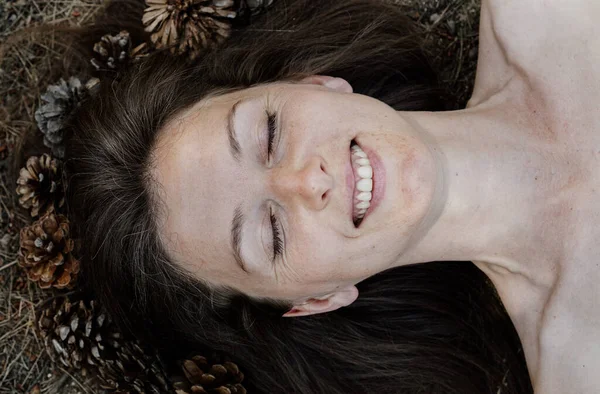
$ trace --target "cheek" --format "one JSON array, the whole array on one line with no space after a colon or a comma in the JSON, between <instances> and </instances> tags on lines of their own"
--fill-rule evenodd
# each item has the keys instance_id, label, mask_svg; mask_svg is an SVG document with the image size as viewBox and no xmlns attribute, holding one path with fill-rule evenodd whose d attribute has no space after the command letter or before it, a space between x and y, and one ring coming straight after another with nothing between
<instances>
[{"instance_id":1,"label":"cheek","mask_svg":"<svg viewBox=\"0 0 600 394\"><path fill-rule=\"evenodd\" d=\"M325 136L345 135L352 129L356 116L350 102L345 101L343 95L338 95L334 96L330 93L309 94L303 93L292 99L287 100L282 107L282 113L285 115L286 125L292 130L298 131L297 135L302 137L302 141L313 139L316 140L311 142L315 142Z\"/></svg>"},{"instance_id":2,"label":"cheek","mask_svg":"<svg viewBox=\"0 0 600 394\"><path fill-rule=\"evenodd\" d=\"M297 239L293 250L289 253L287 262L282 265L279 271L286 279L297 283L310 284L330 283L332 281L338 279L345 274L352 272L349 268L348 253L341 245L340 240L335 239L330 235L321 233L313 232L314 235Z\"/></svg>"}]
</instances>

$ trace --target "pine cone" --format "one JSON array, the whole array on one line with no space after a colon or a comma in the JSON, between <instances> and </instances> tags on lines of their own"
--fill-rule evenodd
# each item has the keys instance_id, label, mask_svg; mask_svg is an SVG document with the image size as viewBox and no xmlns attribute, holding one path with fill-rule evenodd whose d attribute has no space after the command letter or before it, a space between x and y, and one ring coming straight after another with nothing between
<instances>
[{"instance_id":1,"label":"pine cone","mask_svg":"<svg viewBox=\"0 0 600 394\"><path fill-rule=\"evenodd\" d=\"M129 32L124 30L115 35L105 34L107 35L102 36L100 41L94 44L93 51L99 55L91 60L92 65L98 70L105 69L115 70L120 66L128 62L132 44L131 43Z\"/></svg>"},{"instance_id":2,"label":"pine cone","mask_svg":"<svg viewBox=\"0 0 600 394\"><path fill-rule=\"evenodd\" d=\"M59 160L52 158L49 154L44 154L39 157L35 156L31 156L27 161L25 167L21 168L19 177L17 181L17 186L16 191L19 196L19 202L22 207L29 209L31 217L35 217L39 215L43 215L49 211L57 208L61 208L64 204L64 194L61 177L61 164Z\"/></svg>"},{"instance_id":3,"label":"pine cone","mask_svg":"<svg viewBox=\"0 0 600 394\"><path fill-rule=\"evenodd\" d=\"M177 375L171 377L175 390L177 394L246 394L246 390L241 384L245 375L241 372L236 364L230 361L225 361L221 363L217 363L220 357L215 354L210 360L203 356L197 355L185 360L179 362L185 377Z\"/></svg>"},{"instance_id":4,"label":"pine cone","mask_svg":"<svg viewBox=\"0 0 600 394\"><path fill-rule=\"evenodd\" d=\"M130 63L136 62L149 54L149 48L147 44L143 43L132 49L132 42L128 31L124 30L115 35L108 34L101 37L101 41L97 42L94 46L93 51L99 55L91 60L91 64L98 70L117 70Z\"/></svg>"},{"instance_id":5,"label":"pine cone","mask_svg":"<svg viewBox=\"0 0 600 394\"><path fill-rule=\"evenodd\" d=\"M38 127L44 135L44 145L52 149L52 153L59 158L64 158L64 148L63 144L64 130L64 126L73 111L98 83L98 79L94 78L88 81L84 86L77 77L71 77L67 83L61 78L57 85L49 85L46 92L41 95L41 100L46 103L42 105L35 111L35 117Z\"/></svg>"},{"instance_id":6,"label":"pine cone","mask_svg":"<svg viewBox=\"0 0 600 394\"><path fill-rule=\"evenodd\" d=\"M170 382L164 372L165 368L158 355L148 347L143 345L138 341L131 340L129 341L123 341L122 346L116 349L116 353L110 358L103 358L99 359L99 373L97 377L100 382L101 388L109 390L119 393L155 393L157 394L174 392L169 388Z\"/></svg>"},{"instance_id":7,"label":"pine cone","mask_svg":"<svg viewBox=\"0 0 600 394\"><path fill-rule=\"evenodd\" d=\"M149 7L145 9L142 20L146 31L151 33L151 42L159 49L170 47L172 51L176 49L177 54L188 53L191 59L196 58L204 49L223 42L230 34L232 20L236 17L237 13L235 8L234 0L145 0Z\"/></svg>"},{"instance_id":8,"label":"pine cone","mask_svg":"<svg viewBox=\"0 0 600 394\"><path fill-rule=\"evenodd\" d=\"M115 329L109 317L94 300L89 301L84 300L79 294L71 297L65 296L55 298L43 309L38 314L38 327L43 338L47 353L53 361L58 362L69 368L80 369L85 377L94 370L106 349L113 349L120 346L121 336Z\"/></svg>"},{"instance_id":9,"label":"pine cone","mask_svg":"<svg viewBox=\"0 0 600 394\"><path fill-rule=\"evenodd\" d=\"M117 393L171 393L160 359L149 349L136 340L124 337L113 322L110 316L96 301L83 298L81 292L70 297L66 296L56 298L38 313L38 327L43 338L47 352L53 360L69 368L80 369L83 375L95 374L102 388Z\"/></svg>"},{"instance_id":10,"label":"pine cone","mask_svg":"<svg viewBox=\"0 0 600 394\"><path fill-rule=\"evenodd\" d=\"M60 289L74 286L80 268L79 261L75 259L71 253L74 247L74 242L69 236L69 221L64 215L57 215L53 212L49 212L31 225L22 228L20 232L20 248L18 256L19 266L26 268L28 279L38 282L40 287L44 289L53 286Z\"/></svg>"}]
</instances>

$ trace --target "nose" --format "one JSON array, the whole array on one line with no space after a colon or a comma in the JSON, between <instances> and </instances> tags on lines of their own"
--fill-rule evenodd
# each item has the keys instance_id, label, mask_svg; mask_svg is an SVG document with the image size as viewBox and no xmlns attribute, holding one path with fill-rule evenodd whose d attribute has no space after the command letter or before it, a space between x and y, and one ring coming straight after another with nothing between
<instances>
[{"instance_id":1,"label":"nose","mask_svg":"<svg viewBox=\"0 0 600 394\"><path fill-rule=\"evenodd\" d=\"M300 200L310 208L316 210L321 210L326 206L330 198L333 182L333 178L327 173L325 164L321 157L314 156L307 160L302 168L278 168L271 174L270 181L273 192L284 201Z\"/></svg>"}]
</instances>

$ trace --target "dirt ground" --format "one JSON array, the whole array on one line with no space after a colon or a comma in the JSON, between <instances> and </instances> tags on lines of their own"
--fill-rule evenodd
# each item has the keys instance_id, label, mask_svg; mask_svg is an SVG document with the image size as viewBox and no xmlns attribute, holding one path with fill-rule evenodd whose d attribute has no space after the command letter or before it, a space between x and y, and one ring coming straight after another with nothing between
<instances>
[{"instance_id":1,"label":"dirt ground","mask_svg":"<svg viewBox=\"0 0 600 394\"><path fill-rule=\"evenodd\" d=\"M48 71L53 63L61 61L62 44L48 36L41 42L32 34L23 33L28 28L44 24L84 25L91 23L102 7L103 0L0 0L0 394L9 393L100 393L91 384L90 380L76 372L71 372L52 362L45 352L41 338L35 332L34 308L53 295L55 291L41 290L36 283L29 282L21 268L17 266L18 230L29 221L22 210L16 208L15 184L7 178L7 168L12 154L18 149L16 142L21 134L36 127L33 117L40 96L49 82ZM435 54L434 64L438 69L444 83L456 99L452 109L464 108L472 90L477 58L480 0L388 0L405 9L407 14L425 29Z\"/></svg>"}]
</instances>

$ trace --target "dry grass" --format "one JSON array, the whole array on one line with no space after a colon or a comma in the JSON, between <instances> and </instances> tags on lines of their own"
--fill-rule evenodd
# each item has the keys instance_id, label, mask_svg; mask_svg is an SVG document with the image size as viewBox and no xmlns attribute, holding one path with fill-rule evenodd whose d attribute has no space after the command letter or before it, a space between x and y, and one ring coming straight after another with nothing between
<instances>
[{"instance_id":1,"label":"dry grass","mask_svg":"<svg viewBox=\"0 0 600 394\"><path fill-rule=\"evenodd\" d=\"M22 210L17 209L14 188L14 180L6 178L11 154L19 148L16 143L22 133L35 132L36 126L32 118L40 96L51 81L50 70L53 64L62 60L63 43L51 34L42 36L30 30L41 24L83 25L92 21L95 15L101 11L103 0L0 0L0 393L96 393L88 378L66 370L53 363L45 353L41 339L35 331L34 309L53 295L53 291L43 291L34 283L29 282L16 263L16 255L18 244L18 229L29 221ZM389 0L405 8L407 13L427 30L427 37L435 51L435 65L440 71L442 79L456 101L452 103L454 110L464 107L470 95L475 74L478 40L479 0Z\"/></svg>"},{"instance_id":2,"label":"dry grass","mask_svg":"<svg viewBox=\"0 0 600 394\"><path fill-rule=\"evenodd\" d=\"M62 43L55 37L32 32L35 27L44 24L80 25L90 22L101 8L103 0L0 0L0 322L0 393L94 393L89 380L77 373L70 372L53 363L45 353L41 338L35 331L35 307L53 295L53 291L42 291L36 284L29 281L16 263L16 253L18 245L18 229L30 221L23 210L16 209L14 179L8 179L7 171L11 154L15 151L18 137L24 133L35 131L33 116L39 96L51 82L49 72L53 65L61 61Z\"/></svg>"},{"instance_id":3,"label":"dry grass","mask_svg":"<svg viewBox=\"0 0 600 394\"><path fill-rule=\"evenodd\" d=\"M406 8L408 15L427 31L427 37L434 56L434 66L439 70L442 83L449 90L450 96L454 98L450 109L459 109L464 108L472 92L477 62L478 48L480 0L390 0L394 3Z\"/></svg>"}]
</instances>

